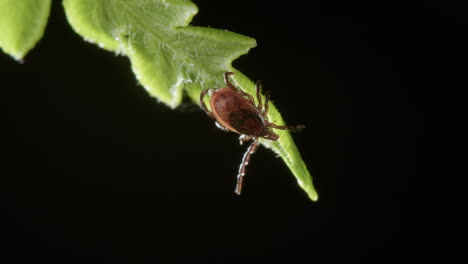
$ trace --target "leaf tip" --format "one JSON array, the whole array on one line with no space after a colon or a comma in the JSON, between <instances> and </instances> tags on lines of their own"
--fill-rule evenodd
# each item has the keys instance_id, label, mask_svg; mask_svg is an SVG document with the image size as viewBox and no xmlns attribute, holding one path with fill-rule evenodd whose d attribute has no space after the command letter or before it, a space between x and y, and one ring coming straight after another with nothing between
<instances>
[{"instance_id":1,"label":"leaf tip","mask_svg":"<svg viewBox=\"0 0 468 264\"><path fill-rule=\"evenodd\" d=\"M303 181L298 178L297 180L298 184L306 193L311 200L315 202L318 201L318 194L313 185L311 184L313 183L307 184L303 182Z\"/></svg>"},{"instance_id":2,"label":"leaf tip","mask_svg":"<svg viewBox=\"0 0 468 264\"><path fill-rule=\"evenodd\" d=\"M26 54L25 52L8 52L6 51L5 53L9 54L15 61L21 64L25 63L24 62L24 58Z\"/></svg>"},{"instance_id":3,"label":"leaf tip","mask_svg":"<svg viewBox=\"0 0 468 264\"><path fill-rule=\"evenodd\" d=\"M11 48L5 47L7 45L3 45L3 44L0 40L0 50L3 50L4 53L7 54L11 57L17 62L21 64L24 62L24 58L27 52L23 52L18 50L12 50Z\"/></svg>"},{"instance_id":4,"label":"leaf tip","mask_svg":"<svg viewBox=\"0 0 468 264\"><path fill-rule=\"evenodd\" d=\"M313 191L309 191L308 194L309 197L312 201L317 202L319 197L318 198L318 194L314 189Z\"/></svg>"}]
</instances>

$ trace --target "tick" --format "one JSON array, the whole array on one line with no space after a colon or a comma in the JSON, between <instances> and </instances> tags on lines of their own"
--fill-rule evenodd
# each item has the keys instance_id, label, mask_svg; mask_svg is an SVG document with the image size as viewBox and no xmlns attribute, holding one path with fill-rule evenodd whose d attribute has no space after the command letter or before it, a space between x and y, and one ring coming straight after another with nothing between
<instances>
[{"instance_id":1,"label":"tick","mask_svg":"<svg viewBox=\"0 0 468 264\"><path fill-rule=\"evenodd\" d=\"M207 115L214 119L217 127L226 132L231 131L240 134L239 141L241 145L247 141L252 140L251 144L247 149L244 155L238 172L235 193L240 195L242 190L243 178L245 175L246 167L249 163L252 154L254 154L258 147L260 138L276 141L280 137L271 129L277 129L293 131L299 131L305 127L301 125L295 126L277 125L269 121L267 116L270 97L269 91L264 95L265 102L262 104L261 86L260 82L256 82L256 91L257 105L252 96L236 87L229 81L229 76L235 74L227 71L224 75L224 80L227 87L221 88L213 88L202 90L200 97L200 104ZM207 108L204 98L207 93L211 96L210 101L211 111Z\"/></svg>"}]
</instances>

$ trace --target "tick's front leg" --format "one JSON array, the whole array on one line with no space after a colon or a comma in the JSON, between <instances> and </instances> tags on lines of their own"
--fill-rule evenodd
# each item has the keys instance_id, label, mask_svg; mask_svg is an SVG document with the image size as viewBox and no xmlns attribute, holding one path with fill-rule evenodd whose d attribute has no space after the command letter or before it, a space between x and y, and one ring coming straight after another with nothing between
<instances>
[{"instance_id":1,"label":"tick's front leg","mask_svg":"<svg viewBox=\"0 0 468 264\"><path fill-rule=\"evenodd\" d=\"M281 126L277 125L273 123L268 122L268 126L272 128L284 130L287 130L293 132L298 132L305 128L306 127L302 125L290 126L285 125Z\"/></svg>"},{"instance_id":2,"label":"tick's front leg","mask_svg":"<svg viewBox=\"0 0 468 264\"><path fill-rule=\"evenodd\" d=\"M258 104L257 108L261 109L263 108L261 95L262 87L261 81L257 81L255 86L256 90L256 95Z\"/></svg>"},{"instance_id":3,"label":"tick's front leg","mask_svg":"<svg viewBox=\"0 0 468 264\"><path fill-rule=\"evenodd\" d=\"M270 92L268 90L265 94L265 101L262 112L263 117L266 118L268 113L269 107L270 96Z\"/></svg>"},{"instance_id":4,"label":"tick's front leg","mask_svg":"<svg viewBox=\"0 0 468 264\"><path fill-rule=\"evenodd\" d=\"M239 141L240 145L243 145L243 143L252 139L252 137L242 134L239 138Z\"/></svg>"},{"instance_id":5,"label":"tick's front leg","mask_svg":"<svg viewBox=\"0 0 468 264\"><path fill-rule=\"evenodd\" d=\"M226 72L224 75L225 84L230 88L232 89L238 94L245 97L255 105L253 97L249 94L234 86L229 80L229 75L233 75L235 73L231 72Z\"/></svg>"}]
</instances>

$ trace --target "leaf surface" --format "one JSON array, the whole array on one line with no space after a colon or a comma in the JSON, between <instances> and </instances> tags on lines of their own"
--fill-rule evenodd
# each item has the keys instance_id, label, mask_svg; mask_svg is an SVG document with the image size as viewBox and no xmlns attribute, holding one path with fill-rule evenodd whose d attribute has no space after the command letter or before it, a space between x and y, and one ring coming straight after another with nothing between
<instances>
[{"instance_id":1,"label":"leaf surface","mask_svg":"<svg viewBox=\"0 0 468 264\"><path fill-rule=\"evenodd\" d=\"M131 60L132 69L140 83L151 95L172 108L177 107L181 102L184 91L195 102L199 104L199 96L203 89L224 86L223 73L229 71L235 72L233 79L237 86L253 95L255 90L253 82L231 66L232 61L257 45L254 39L228 31L209 28L188 26L191 20L198 10L192 2L184 0L64 0L64 6L68 19L74 30L88 41L96 44L105 49L127 56ZM289 133L279 130L280 139L276 142L261 140L262 144L276 152L286 163L310 198L315 201L318 197L312 183L310 175ZM279 124L283 123L281 116L274 106L270 105L269 118Z\"/></svg>"}]
</instances>

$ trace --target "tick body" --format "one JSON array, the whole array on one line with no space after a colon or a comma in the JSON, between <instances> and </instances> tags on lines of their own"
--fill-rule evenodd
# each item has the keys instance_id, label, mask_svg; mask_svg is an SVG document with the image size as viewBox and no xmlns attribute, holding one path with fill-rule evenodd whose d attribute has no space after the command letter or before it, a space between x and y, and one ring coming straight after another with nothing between
<instances>
[{"instance_id":1,"label":"tick body","mask_svg":"<svg viewBox=\"0 0 468 264\"><path fill-rule=\"evenodd\" d=\"M265 100L264 104L262 103L261 86L258 81L256 85L256 90L257 106L251 95L235 87L229 80L229 75L234 74L231 72L224 73L224 79L227 87L221 88L214 88L203 90L200 96L200 102L203 109L209 116L216 120L216 125L221 129L225 131L231 131L240 134L240 144L248 140L252 140L251 144L244 155L239 169L235 191L236 194L240 195L246 167L250 161L251 155L257 150L259 143L259 138L264 138L270 140L278 140L279 136L271 130L272 128L286 130L297 131L305 127L303 126L280 126L270 122L267 117L269 100L269 92L265 96ZM210 101L211 111L207 108L204 98L208 92L211 96Z\"/></svg>"},{"instance_id":2,"label":"tick body","mask_svg":"<svg viewBox=\"0 0 468 264\"><path fill-rule=\"evenodd\" d=\"M260 111L250 102L230 88L222 88L217 90L212 94L210 102L212 113L214 117L220 125L231 131L250 136L261 136L264 131L265 125L264 119Z\"/></svg>"}]
</instances>

